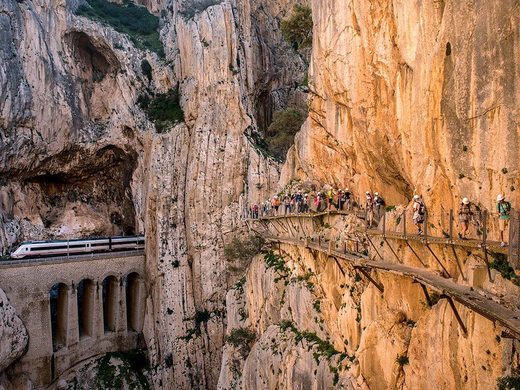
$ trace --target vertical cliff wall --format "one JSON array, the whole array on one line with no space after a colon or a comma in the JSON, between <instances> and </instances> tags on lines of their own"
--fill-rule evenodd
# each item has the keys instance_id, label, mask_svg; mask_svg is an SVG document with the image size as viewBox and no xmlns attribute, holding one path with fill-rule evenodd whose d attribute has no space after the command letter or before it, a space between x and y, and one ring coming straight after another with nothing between
<instances>
[{"instance_id":1,"label":"vertical cliff wall","mask_svg":"<svg viewBox=\"0 0 520 390\"><path fill-rule=\"evenodd\" d=\"M518 184L518 101L519 97L517 53L519 49L518 4L513 1L464 2L443 0L438 2L408 1L391 1L379 2L326 0L312 2L314 23L314 40L311 69L312 100L309 120L298 138L286 176L312 177L335 184L349 183L359 191L384 191L392 204L410 199L414 192L420 193L437 206L441 201L448 209L462 195L481 202L484 207L492 209L494 197L502 191L516 201Z\"/></svg>"},{"instance_id":2,"label":"vertical cliff wall","mask_svg":"<svg viewBox=\"0 0 520 390\"><path fill-rule=\"evenodd\" d=\"M163 32L166 42L172 42L176 58L174 68L180 82L187 125L178 126L169 134L154 141L149 156L150 171L146 209L147 252L151 297L148 302L148 318L146 334L153 361L157 364L156 386L173 383L184 388L215 388L218 378L226 323L225 312L225 296L233 277L223 253L223 245L241 230L240 216L247 202L263 200L276 189L278 175L276 163L263 157L248 140L251 133L260 129L256 118L265 118L295 98L297 81L304 77L305 66L301 58L283 42L279 30L279 19L294 2L287 2L285 7L277 2L223 1L205 7L196 2L178 2L169 9L168 24Z\"/></svg>"}]
</instances>

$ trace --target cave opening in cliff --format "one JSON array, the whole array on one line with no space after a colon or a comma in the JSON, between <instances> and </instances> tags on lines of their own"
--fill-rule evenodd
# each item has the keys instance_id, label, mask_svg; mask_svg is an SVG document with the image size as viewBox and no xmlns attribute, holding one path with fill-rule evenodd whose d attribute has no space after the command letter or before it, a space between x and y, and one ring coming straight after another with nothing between
<instances>
[{"instance_id":1,"label":"cave opening in cliff","mask_svg":"<svg viewBox=\"0 0 520 390\"><path fill-rule=\"evenodd\" d=\"M119 284L117 278L113 276L109 276L104 279L102 284L103 290L103 315L104 329L105 333L108 332L114 332L116 329L116 322L118 303L118 293Z\"/></svg>"},{"instance_id":2,"label":"cave opening in cliff","mask_svg":"<svg viewBox=\"0 0 520 390\"><path fill-rule=\"evenodd\" d=\"M25 195L33 197L38 201L38 212L44 227L51 230L58 237L68 238L92 236L123 235L133 235L135 231L135 211L131 186L132 178L137 162L135 152L126 152L117 147L110 145L93 152L78 149L65 151L46 160L39 168L37 174L30 176L23 181Z\"/></svg>"},{"instance_id":3,"label":"cave opening in cliff","mask_svg":"<svg viewBox=\"0 0 520 390\"><path fill-rule=\"evenodd\" d=\"M94 324L94 313L95 299L96 285L91 279L83 279L77 286L77 304L79 337L81 338L93 336Z\"/></svg>"},{"instance_id":4,"label":"cave opening in cliff","mask_svg":"<svg viewBox=\"0 0 520 390\"><path fill-rule=\"evenodd\" d=\"M100 82L110 73L116 70L118 66L118 62L116 56L107 45L101 44L95 45L92 39L86 33L77 31L69 33L68 37L73 55L80 70L82 78L94 82Z\"/></svg>"},{"instance_id":5,"label":"cave opening in cliff","mask_svg":"<svg viewBox=\"0 0 520 390\"><path fill-rule=\"evenodd\" d=\"M50 304L51 326L53 351L56 351L66 345L67 340L68 322L68 287L62 283L53 284L49 294Z\"/></svg>"}]
</instances>

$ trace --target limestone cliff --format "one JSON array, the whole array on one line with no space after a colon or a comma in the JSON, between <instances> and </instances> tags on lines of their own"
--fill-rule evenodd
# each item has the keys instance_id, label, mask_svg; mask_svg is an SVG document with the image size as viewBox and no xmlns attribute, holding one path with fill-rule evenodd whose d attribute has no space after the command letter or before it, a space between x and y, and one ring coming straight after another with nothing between
<instances>
[{"instance_id":1,"label":"limestone cliff","mask_svg":"<svg viewBox=\"0 0 520 390\"><path fill-rule=\"evenodd\" d=\"M225 295L233 278L222 255L223 244L240 225L240 212L250 200L259 201L275 190L279 165L259 152L252 142L251 133L265 130L274 111L293 101L305 101L305 93L297 88L307 71L303 59L282 40L278 24L297 0L257 2L253 1L138 1L160 17L160 36L165 56L144 49L133 37L116 31L108 22L76 14L85 1L1 1L0 119L0 248L3 256L23 240L145 233L147 241L147 276L148 295L145 334L150 353L155 387L215 387L218 378L225 325ZM184 122L160 130L143 109L143 101L178 87Z\"/></svg>"},{"instance_id":2,"label":"limestone cliff","mask_svg":"<svg viewBox=\"0 0 520 390\"><path fill-rule=\"evenodd\" d=\"M0 346L0 389L22 388L23 378L19 378L16 385L7 379L2 373L12 364L25 353L28 342L28 335L25 327L13 308L10 304L8 299L3 290L0 289L0 338L2 342Z\"/></svg>"},{"instance_id":3,"label":"limestone cliff","mask_svg":"<svg viewBox=\"0 0 520 390\"><path fill-rule=\"evenodd\" d=\"M519 97L517 53L519 49L517 3L513 1L462 2L445 0L435 2L413 1L385 1L376 3L364 1L317 0L312 2L314 23L314 40L310 80L312 95L309 120L297 139L285 176L309 177L333 184L349 184L362 194L365 190L384 191L390 204L401 203L410 199L414 192L421 193L436 209L442 203L447 210L458 203L460 196L466 196L493 210L493 200L500 191L516 201L518 184L518 101Z\"/></svg>"}]
</instances>

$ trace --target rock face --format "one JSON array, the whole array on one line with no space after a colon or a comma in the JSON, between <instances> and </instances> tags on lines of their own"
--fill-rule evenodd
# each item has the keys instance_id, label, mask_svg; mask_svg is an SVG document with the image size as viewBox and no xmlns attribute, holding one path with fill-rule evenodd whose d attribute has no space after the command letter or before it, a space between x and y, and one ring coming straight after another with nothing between
<instances>
[{"instance_id":1,"label":"rock face","mask_svg":"<svg viewBox=\"0 0 520 390\"><path fill-rule=\"evenodd\" d=\"M151 288L146 335L153 363L161 365L155 384L173 383L184 388L215 388L218 379L225 326L225 296L230 282L229 265L223 255L223 244L233 237L241 226L240 215L247 202L263 200L275 190L278 172L276 164L262 157L249 141L248 136L258 128L256 117L264 117L296 95L294 81L303 76L303 61L290 50L278 56L270 52L283 45L275 19L283 12L277 1L260 3L247 1L233 2L223 1L204 8L201 2L186 2L175 4L170 17L174 21L162 31L167 42L173 42L178 53L176 70L183 96L186 125L181 125L153 143L149 157L151 175L147 185L146 222L147 254ZM276 73L282 63L287 72ZM257 28L271 32L261 36Z\"/></svg>"},{"instance_id":2,"label":"rock face","mask_svg":"<svg viewBox=\"0 0 520 390\"><path fill-rule=\"evenodd\" d=\"M11 364L24 354L28 341L28 337L27 330L11 305L4 292L0 288L0 337L2 341L0 348L0 374Z\"/></svg>"},{"instance_id":3,"label":"rock face","mask_svg":"<svg viewBox=\"0 0 520 390\"><path fill-rule=\"evenodd\" d=\"M459 197L466 196L481 203L483 207L494 210L494 199L501 191L516 201L518 184L518 106L519 92L516 55L519 49L517 4L513 1L489 1L482 4L454 1L427 2L415 1L392 1L375 4L365 1L312 1L314 24L314 38L310 82L313 95L309 120L297 139L297 144L284 176L309 177L333 184L349 184L361 193L367 190L384 191L390 204L402 203L410 199L414 192L422 194L430 204L443 205L447 210L460 201Z\"/></svg>"},{"instance_id":4,"label":"rock face","mask_svg":"<svg viewBox=\"0 0 520 390\"><path fill-rule=\"evenodd\" d=\"M161 18L161 38L164 44L165 60L135 47L130 39L107 25L73 14L83 0L24 2L0 0L1 55L0 68L0 132L1 136L0 179L0 249L4 255L22 240L141 233L147 234L148 294L145 334L153 366L157 367L153 380L157 388L167 383L180 388L217 386L225 327L224 300L232 276L222 255L223 245L240 225L239 216L248 201L260 201L273 192L278 180L278 164L262 155L250 141L252 132L265 130L274 111L294 101L302 102L306 96L297 87L305 77L306 62L281 39L279 20L288 13L297 0L274 1L138 1ZM137 102L143 92L163 93L178 85L185 121L159 135ZM145 72L144 60L152 70Z\"/></svg>"},{"instance_id":5,"label":"rock face","mask_svg":"<svg viewBox=\"0 0 520 390\"><path fill-rule=\"evenodd\" d=\"M165 59L135 47L129 38L106 25L74 14L81 0L0 1L0 252L5 255L20 240L143 233L147 239L146 314L144 334L153 370L150 377L155 388L426 388L491 388L502 371L509 372L518 346L495 337L500 333L491 323L467 311L462 314L470 325L468 335L461 335L445 301L429 309L420 304L420 288L394 276L380 276L386 287L384 296L352 271L347 272L321 255L286 245L282 250L287 268L282 276L255 257L242 286L228 291L238 278L223 254L223 245L244 230L240 216L247 204L264 200L295 178L352 187L358 194L367 189L382 191L389 204L406 203L415 192L423 194L431 207L452 208L462 194L478 199L485 208L493 209L492 198L500 191L516 200L518 156L517 68L519 24L515 1L457 2L330 0L213 0L136 0L160 17ZM310 76L310 115L289 154L278 184L279 166L256 147L251 134L266 130L274 111L306 99L299 86L305 78L306 62L281 37L279 22L297 2L313 5L314 37ZM159 134L137 101L145 90L152 94L168 92L177 85L185 120ZM21 339L16 348L7 343L5 365L10 364L23 350ZM399 247L405 262L411 263L412 255ZM236 329L255 340L236 339ZM515 288L494 285L486 288L502 291ZM459 277L453 260L449 270Z\"/></svg>"}]
</instances>

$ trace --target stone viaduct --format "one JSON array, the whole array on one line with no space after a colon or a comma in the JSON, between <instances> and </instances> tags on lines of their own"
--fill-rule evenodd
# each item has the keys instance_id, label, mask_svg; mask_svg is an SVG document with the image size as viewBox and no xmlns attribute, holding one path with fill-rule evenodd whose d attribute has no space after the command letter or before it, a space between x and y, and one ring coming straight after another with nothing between
<instances>
[{"instance_id":1,"label":"stone viaduct","mask_svg":"<svg viewBox=\"0 0 520 390\"><path fill-rule=\"evenodd\" d=\"M47 386L68 369L89 358L112 351L126 351L143 346L142 331L144 316L145 287L144 282L145 263L143 251L134 252L6 261L0 262L0 288L4 290L13 306L27 328L29 335L29 343L27 353L9 368L13 374L26 374L37 388Z\"/></svg>"}]
</instances>

